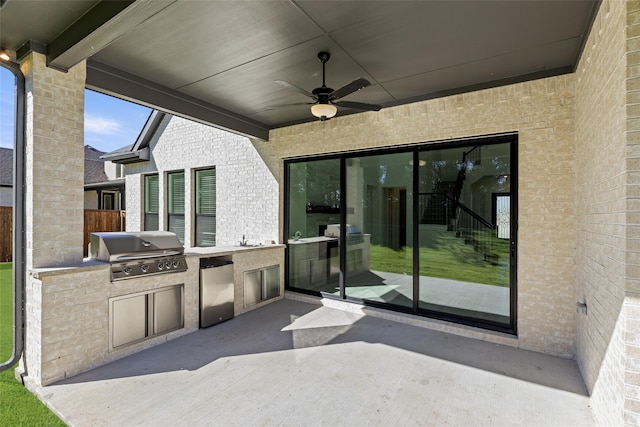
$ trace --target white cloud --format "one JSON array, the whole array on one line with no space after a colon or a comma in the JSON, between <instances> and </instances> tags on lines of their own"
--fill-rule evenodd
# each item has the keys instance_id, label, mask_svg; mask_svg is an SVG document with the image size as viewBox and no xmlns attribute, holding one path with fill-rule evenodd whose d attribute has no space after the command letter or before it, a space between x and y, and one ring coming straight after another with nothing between
<instances>
[{"instance_id":1,"label":"white cloud","mask_svg":"<svg viewBox=\"0 0 640 427\"><path fill-rule=\"evenodd\" d=\"M122 133L123 129L120 123L112 119L96 116L89 114L85 114L85 123L84 121L85 131L87 132L105 135L117 135Z\"/></svg>"}]
</instances>

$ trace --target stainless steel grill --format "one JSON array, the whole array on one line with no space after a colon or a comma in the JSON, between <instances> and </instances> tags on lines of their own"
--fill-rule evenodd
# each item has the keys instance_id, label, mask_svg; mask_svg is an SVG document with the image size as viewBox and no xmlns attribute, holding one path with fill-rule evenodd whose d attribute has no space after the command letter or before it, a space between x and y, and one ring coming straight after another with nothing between
<instances>
[{"instance_id":1,"label":"stainless steel grill","mask_svg":"<svg viewBox=\"0 0 640 427\"><path fill-rule=\"evenodd\" d=\"M183 247L175 233L162 231L146 231L144 232L112 232L92 233L90 237L90 254L92 258L111 263L111 280L114 281L143 276L186 271L187 267Z\"/></svg>"}]
</instances>

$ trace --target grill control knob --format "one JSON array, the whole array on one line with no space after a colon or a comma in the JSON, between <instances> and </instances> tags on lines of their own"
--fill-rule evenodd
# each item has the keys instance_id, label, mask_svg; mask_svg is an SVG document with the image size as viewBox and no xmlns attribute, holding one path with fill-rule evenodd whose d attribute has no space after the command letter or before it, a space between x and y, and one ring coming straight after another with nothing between
<instances>
[{"instance_id":1,"label":"grill control knob","mask_svg":"<svg viewBox=\"0 0 640 427\"><path fill-rule=\"evenodd\" d=\"M166 269L170 269L171 267L171 263L169 262L165 262L164 266L165 266Z\"/></svg>"},{"instance_id":2,"label":"grill control knob","mask_svg":"<svg viewBox=\"0 0 640 427\"><path fill-rule=\"evenodd\" d=\"M131 272L131 267L124 267L123 270L122 270L125 275L129 275Z\"/></svg>"},{"instance_id":3,"label":"grill control knob","mask_svg":"<svg viewBox=\"0 0 640 427\"><path fill-rule=\"evenodd\" d=\"M177 261L173 261L172 265L175 270L176 267L177 269L180 263L178 262L180 261L175 260Z\"/></svg>"},{"instance_id":4,"label":"grill control knob","mask_svg":"<svg viewBox=\"0 0 640 427\"><path fill-rule=\"evenodd\" d=\"M149 270L149 266L144 264L140 266L141 271L144 273L145 273Z\"/></svg>"},{"instance_id":5,"label":"grill control knob","mask_svg":"<svg viewBox=\"0 0 640 427\"><path fill-rule=\"evenodd\" d=\"M162 263L158 263L158 266L157 266L159 270L162 270L164 266L164 264Z\"/></svg>"}]
</instances>

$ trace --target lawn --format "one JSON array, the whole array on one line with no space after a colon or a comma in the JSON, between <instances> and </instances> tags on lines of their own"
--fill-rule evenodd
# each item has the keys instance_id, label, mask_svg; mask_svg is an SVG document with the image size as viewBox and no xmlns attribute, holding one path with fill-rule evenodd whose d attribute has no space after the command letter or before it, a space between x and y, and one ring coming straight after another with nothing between
<instances>
[{"instance_id":1,"label":"lawn","mask_svg":"<svg viewBox=\"0 0 640 427\"><path fill-rule=\"evenodd\" d=\"M509 272L508 241L495 238L492 242L492 251L496 256L497 262L492 263L485 261L482 254L474 249L473 245L465 244L464 239L454 237L456 233L444 231L440 232L436 231L421 239L419 252L420 260L420 276L434 277L507 287L509 286ZM403 274L412 274L412 247L403 247L398 250L378 245L371 245L370 262L370 269L380 271Z\"/></svg>"},{"instance_id":2,"label":"lawn","mask_svg":"<svg viewBox=\"0 0 640 427\"><path fill-rule=\"evenodd\" d=\"M19 382L15 378L13 368L0 372L0 424L4 426L48 426L66 426L63 422ZM12 263L0 263L0 359L4 361L8 360L12 352L13 330L13 318L12 301L13 297L12 284Z\"/></svg>"}]
</instances>

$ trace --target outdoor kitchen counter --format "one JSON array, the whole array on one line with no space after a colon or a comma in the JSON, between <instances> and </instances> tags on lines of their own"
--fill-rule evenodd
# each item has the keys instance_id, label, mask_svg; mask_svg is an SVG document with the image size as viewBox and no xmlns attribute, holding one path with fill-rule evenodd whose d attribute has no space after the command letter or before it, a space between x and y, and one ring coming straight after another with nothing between
<instances>
[{"instance_id":1,"label":"outdoor kitchen counter","mask_svg":"<svg viewBox=\"0 0 640 427\"><path fill-rule=\"evenodd\" d=\"M234 311L236 316L282 298L284 294L284 251L286 244L269 244L254 246L227 246L199 248L190 248L185 251L189 268L195 270L199 269L199 259L204 258L222 257L233 262L234 268ZM245 296L245 273L258 271L262 269L275 267L279 266L279 297L268 301L261 301L257 303L247 303Z\"/></svg>"},{"instance_id":2,"label":"outdoor kitchen counter","mask_svg":"<svg viewBox=\"0 0 640 427\"><path fill-rule=\"evenodd\" d=\"M260 245L242 246L238 245L234 246L199 247L187 248L184 253L188 256L197 256L201 257L208 256L218 256L231 255L237 253L251 251L280 248L284 249L286 245L282 244L270 244L266 245Z\"/></svg>"},{"instance_id":3,"label":"outdoor kitchen counter","mask_svg":"<svg viewBox=\"0 0 640 427\"><path fill-rule=\"evenodd\" d=\"M187 271L137 277L111 282L110 263L87 258L81 262L62 267L30 269L28 273L34 280L28 281L26 291L27 328L28 332L26 341L28 369L33 380L41 385L50 384L199 329L199 280L200 258L224 257L234 263L234 308L236 316L282 298L284 294L284 244L267 245L242 247L238 246L185 249ZM125 298L174 288L183 286L183 301L184 327L167 333L117 348L110 347L110 319L113 301ZM279 268L279 296L268 300L245 304L244 291L245 273L273 267Z\"/></svg>"}]
</instances>

